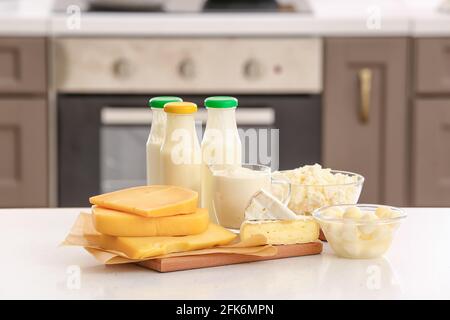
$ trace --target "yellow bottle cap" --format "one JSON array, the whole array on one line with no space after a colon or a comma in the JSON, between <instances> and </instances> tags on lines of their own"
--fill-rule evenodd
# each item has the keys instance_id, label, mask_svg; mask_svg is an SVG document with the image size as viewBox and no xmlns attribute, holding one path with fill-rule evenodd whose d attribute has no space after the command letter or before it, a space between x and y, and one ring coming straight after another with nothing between
<instances>
[{"instance_id":1,"label":"yellow bottle cap","mask_svg":"<svg viewBox=\"0 0 450 320\"><path fill-rule=\"evenodd\" d=\"M196 112L197 110L197 106L195 103L189 102L171 102L164 105L164 110L166 113L183 114L191 114Z\"/></svg>"}]
</instances>

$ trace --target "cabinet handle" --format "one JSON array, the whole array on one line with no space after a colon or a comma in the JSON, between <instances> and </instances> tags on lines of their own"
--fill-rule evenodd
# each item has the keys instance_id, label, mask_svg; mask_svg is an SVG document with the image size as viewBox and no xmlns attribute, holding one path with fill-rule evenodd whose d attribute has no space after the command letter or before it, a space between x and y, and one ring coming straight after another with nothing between
<instances>
[{"instance_id":1,"label":"cabinet handle","mask_svg":"<svg viewBox=\"0 0 450 320\"><path fill-rule=\"evenodd\" d=\"M261 77L262 72L260 63L258 61L254 59L250 59L244 64L243 69L243 73L244 77L250 80L255 80Z\"/></svg>"},{"instance_id":2,"label":"cabinet handle","mask_svg":"<svg viewBox=\"0 0 450 320\"><path fill-rule=\"evenodd\" d=\"M130 63L127 59L121 58L120 58L113 62L112 69L113 73L116 77L124 79L129 77L132 73L132 67Z\"/></svg>"},{"instance_id":3,"label":"cabinet handle","mask_svg":"<svg viewBox=\"0 0 450 320\"><path fill-rule=\"evenodd\" d=\"M364 68L358 71L358 75L360 87L360 102L359 117L362 123L367 123L369 120L370 102L372 82L372 71L368 68Z\"/></svg>"},{"instance_id":4,"label":"cabinet handle","mask_svg":"<svg viewBox=\"0 0 450 320\"><path fill-rule=\"evenodd\" d=\"M178 70L180 76L185 79L191 79L195 77L195 66L193 60L192 60L188 58L183 60L179 63Z\"/></svg>"}]
</instances>

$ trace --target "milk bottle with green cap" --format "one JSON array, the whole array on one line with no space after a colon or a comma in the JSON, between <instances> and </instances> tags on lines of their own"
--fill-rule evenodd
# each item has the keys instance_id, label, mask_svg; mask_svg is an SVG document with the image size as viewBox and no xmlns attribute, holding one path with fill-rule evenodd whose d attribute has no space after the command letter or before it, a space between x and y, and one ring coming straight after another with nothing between
<instances>
[{"instance_id":1,"label":"milk bottle with green cap","mask_svg":"<svg viewBox=\"0 0 450 320\"><path fill-rule=\"evenodd\" d=\"M212 221L216 221L213 205L212 184L212 174L207 165L221 164L241 166L241 143L238 132L235 115L235 111L238 105L238 101L235 97L221 96L215 96L205 99L204 104L208 112L206 127L201 145L202 153L202 181L201 206L208 209Z\"/></svg>"},{"instance_id":2,"label":"milk bottle with green cap","mask_svg":"<svg viewBox=\"0 0 450 320\"><path fill-rule=\"evenodd\" d=\"M149 100L148 105L152 111L152 123L150 132L146 146L147 180L147 184L150 185L161 184L160 175L160 150L164 137L166 125L166 115L163 109L165 104L171 102L181 102L182 98L171 96L161 96L159 97L155 97Z\"/></svg>"}]
</instances>

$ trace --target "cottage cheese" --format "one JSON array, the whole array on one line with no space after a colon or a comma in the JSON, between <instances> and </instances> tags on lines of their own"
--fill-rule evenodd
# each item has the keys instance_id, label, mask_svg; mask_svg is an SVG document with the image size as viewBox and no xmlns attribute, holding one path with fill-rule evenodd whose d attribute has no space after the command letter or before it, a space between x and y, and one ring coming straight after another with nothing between
<instances>
[{"instance_id":1,"label":"cottage cheese","mask_svg":"<svg viewBox=\"0 0 450 320\"><path fill-rule=\"evenodd\" d=\"M320 164L306 165L297 169L285 171L281 171L276 173L288 178L292 184L291 198L287 206L297 214L310 214L316 209L325 206L340 204L353 204L357 203L362 187L363 182L358 176L339 173L333 173L331 169L323 168Z\"/></svg>"}]
</instances>

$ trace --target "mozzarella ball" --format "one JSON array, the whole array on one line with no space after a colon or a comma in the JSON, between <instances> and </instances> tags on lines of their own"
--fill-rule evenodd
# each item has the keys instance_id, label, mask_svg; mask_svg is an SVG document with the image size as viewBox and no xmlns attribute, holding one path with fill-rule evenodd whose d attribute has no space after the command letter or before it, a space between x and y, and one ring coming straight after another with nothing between
<instances>
[{"instance_id":1,"label":"mozzarella ball","mask_svg":"<svg viewBox=\"0 0 450 320\"><path fill-rule=\"evenodd\" d=\"M360 218L361 216L361 210L357 207L351 207L347 209L343 215L343 218L346 219L354 219L356 220Z\"/></svg>"},{"instance_id":2,"label":"mozzarella ball","mask_svg":"<svg viewBox=\"0 0 450 320\"><path fill-rule=\"evenodd\" d=\"M358 228L356 225L352 224L344 224L342 228L342 232L341 236L343 240L344 241L351 242L358 241L359 239L359 233Z\"/></svg>"},{"instance_id":3,"label":"mozzarella ball","mask_svg":"<svg viewBox=\"0 0 450 320\"><path fill-rule=\"evenodd\" d=\"M359 225L359 231L366 235L368 235L374 232L376 228L377 227L375 223L373 223L376 219L377 221L377 216L370 212L363 212L361 216L360 221L364 223L365 224Z\"/></svg>"},{"instance_id":4,"label":"mozzarella ball","mask_svg":"<svg viewBox=\"0 0 450 320\"><path fill-rule=\"evenodd\" d=\"M329 218L342 218L343 212L343 211L341 208L337 207L333 207L326 209L322 214L324 217Z\"/></svg>"},{"instance_id":5,"label":"mozzarella ball","mask_svg":"<svg viewBox=\"0 0 450 320\"><path fill-rule=\"evenodd\" d=\"M393 212L392 211L390 208L383 206L379 206L375 211L375 215L380 219L386 219L391 218Z\"/></svg>"}]
</instances>

